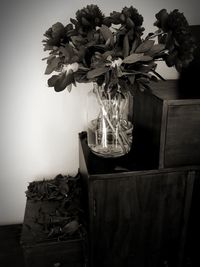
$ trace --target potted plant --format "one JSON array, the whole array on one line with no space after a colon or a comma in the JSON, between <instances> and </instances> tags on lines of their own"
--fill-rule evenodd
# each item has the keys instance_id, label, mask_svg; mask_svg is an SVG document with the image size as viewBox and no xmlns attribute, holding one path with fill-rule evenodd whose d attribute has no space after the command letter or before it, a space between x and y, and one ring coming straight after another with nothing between
<instances>
[{"instance_id":1,"label":"potted plant","mask_svg":"<svg viewBox=\"0 0 200 267\"><path fill-rule=\"evenodd\" d=\"M154 33L149 33L143 39L143 18L134 7L125 7L120 11L113 11L109 16L105 16L101 11L97 5L89 5L77 11L75 19L71 18L70 23L65 26L59 22L56 23L45 32L44 50L49 52L45 74L52 75L48 80L48 85L54 88L57 93L67 88L71 92L72 85L76 86L76 83L93 83L92 90L89 96L89 106L92 112L89 112L88 137L88 143L92 151L96 154L105 157L119 157L129 152L132 141L132 132L133 126L129 114L130 95L134 96L135 90L142 90L149 89L149 83L151 80L164 79L156 71L157 61L163 60L169 68L174 66L179 72L193 60L193 53L195 46L193 39L190 32L188 23L184 15L176 9L169 13L164 9L160 10L155 16L157 21L153 24L158 28Z\"/></svg>"}]
</instances>

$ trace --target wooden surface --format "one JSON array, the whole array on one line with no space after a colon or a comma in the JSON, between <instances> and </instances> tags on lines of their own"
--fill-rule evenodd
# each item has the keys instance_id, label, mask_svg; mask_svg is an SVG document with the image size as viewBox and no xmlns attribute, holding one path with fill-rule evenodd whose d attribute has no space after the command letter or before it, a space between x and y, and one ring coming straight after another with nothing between
<instances>
[{"instance_id":1,"label":"wooden surface","mask_svg":"<svg viewBox=\"0 0 200 267\"><path fill-rule=\"evenodd\" d=\"M182 241L182 225L185 195L184 196L187 179L187 173L176 172L178 173L173 173L139 176L132 176L126 179L118 180L114 179L110 180L103 180L95 181L92 186L93 196L96 202L96 211L94 217L94 233L93 240L94 252L95 266L136 266L141 267L160 266L164 265L164 262L168 262L169 266L178 266L179 252Z\"/></svg>"},{"instance_id":2,"label":"wooden surface","mask_svg":"<svg viewBox=\"0 0 200 267\"><path fill-rule=\"evenodd\" d=\"M138 147L138 151L141 150L146 160L151 159L159 163L159 168L193 165L200 165L200 99L182 99L177 90L177 81L170 80L151 84L152 91L142 92L138 91L135 97L134 108L135 139L133 135L133 143L135 140L135 146Z\"/></svg>"},{"instance_id":3,"label":"wooden surface","mask_svg":"<svg viewBox=\"0 0 200 267\"><path fill-rule=\"evenodd\" d=\"M93 160L92 154L87 158L88 152L83 135L80 135L80 169L85 190L85 196L88 201L88 213L90 237L91 266L99 267L110 266L123 267L121 266L155 267L165 266L176 267L181 266L184 253L186 234L192 194L194 175L192 168L180 168L140 170L140 168L133 171L115 171L115 167L108 173L99 170L103 167L101 160L99 167L97 159ZM94 168L90 173L92 164Z\"/></svg>"},{"instance_id":4,"label":"wooden surface","mask_svg":"<svg viewBox=\"0 0 200 267\"><path fill-rule=\"evenodd\" d=\"M164 159L164 166L168 167L171 166L192 165L196 165L200 164L200 101L189 104L171 105L168 106L167 123L165 144Z\"/></svg>"}]
</instances>

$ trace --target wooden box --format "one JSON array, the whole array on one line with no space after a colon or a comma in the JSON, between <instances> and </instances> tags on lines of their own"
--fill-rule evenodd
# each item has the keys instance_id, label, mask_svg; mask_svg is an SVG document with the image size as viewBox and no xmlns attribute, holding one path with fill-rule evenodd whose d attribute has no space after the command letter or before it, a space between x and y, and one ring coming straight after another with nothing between
<instances>
[{"instance_id":1,"label":"wooden box","mask_svg":"<svg viewBox=\"0 0 200 267\"><path fill-rule=\"evenodd\" d=\"M200 164L200 99L182 99L178 93L176 80L170 80L166 81L161 81L157 83L152 83L151 86L152 90L143 92L137 91L134 100L134 124L135 128L134 135L134 141L133 146L136 146L141 157L152 158L159 163L159 168L189 165L196 165Z\"/></svg>"},{"instance_id":2,"label":"wooden box","mask_svg":"<svg viewBox=\"0 0 200 267\"><path fill-rule=\"evenodd\" d=\"M38 212L40 212L41 208L45 211L51 212L55 210L60 204L60 202L52 201L39 201L27 200L24 219L23 227L21 237L21 244L23 248L24 254L25 266L30 267L83 267L87 266L86 249L86 240L79 237L72 237L67 240L60 240L56 238L52 239L47 238L44 227L38 222Z\"/></svg>"}]
</instances>

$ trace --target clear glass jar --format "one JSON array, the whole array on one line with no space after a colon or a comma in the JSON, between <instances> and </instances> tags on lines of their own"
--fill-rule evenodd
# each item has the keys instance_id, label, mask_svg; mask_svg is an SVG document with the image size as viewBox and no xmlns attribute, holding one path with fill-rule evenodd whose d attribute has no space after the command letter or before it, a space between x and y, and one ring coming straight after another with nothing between
<instances>
[{"instance_id":1,"label":"clear glass jar","mask_svg":"<svg viewBox=\"0 0 200 267\"><path fill-rule=\"evenodd\" d=\"M130 93L122 93L119 87L114 97L110 93L105 93L104 87L94 84L93 89L88 93L87 110L87 133L88 145L93 153L99 156L107 158L123 156L129 152L132 144L132 132L133 128L132 119L132 97Z\"/></svg>"}]
</instances>

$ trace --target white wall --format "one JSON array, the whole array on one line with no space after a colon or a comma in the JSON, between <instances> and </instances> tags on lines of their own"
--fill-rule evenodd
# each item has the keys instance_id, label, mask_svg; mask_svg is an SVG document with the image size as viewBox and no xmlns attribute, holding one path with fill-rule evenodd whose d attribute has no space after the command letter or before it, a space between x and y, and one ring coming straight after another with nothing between
<instances>
[{"instance_id":1,"label":"white wall","mask_svg":"<svg viewBox=\"0 0 200 267\"><path fill-rule=\"evenodd\" d=\"M0 95L0 209L0 224L20 223L23 219L25 203L25 191L30 181L46 178L52 178L59 173L66 174L75 174L78 169L78 133L85 129L85 105L86 95L91 86L87 84L83 84L73 89L70 94L66 91L55 93L52 88L46 86L47 78L44 74L46 63L40 59L45 56L42 45L43 33L54 23L58 21L68 24L70 17L74 17L77 10L91 3L97 4L107 16L113 10L119 11L125 6L134 5L145 18L144 25L147 31L153 30L154 15L162 8L166 7L169 11L177 8L184 13L190 24L200 24L199 17L198 0L180 0L168 2L163 0L151 0L147 1L141 0L130 1L110 0L103 1L67 0L2 0L1 4L0 17L0 80L1 84ZM174 70L161 67L160 71L167 78L175 78L177 74Z\"/></svg>"}]
</instances>

